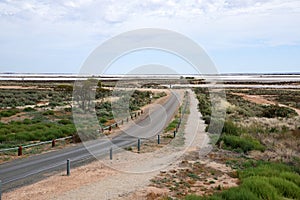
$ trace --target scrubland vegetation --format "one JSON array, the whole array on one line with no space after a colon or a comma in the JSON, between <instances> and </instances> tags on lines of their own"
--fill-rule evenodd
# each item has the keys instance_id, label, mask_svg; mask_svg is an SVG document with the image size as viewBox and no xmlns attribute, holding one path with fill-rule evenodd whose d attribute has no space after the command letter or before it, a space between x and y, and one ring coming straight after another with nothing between
<instances>
[{"instance_id":1,"label":"scrubland vegetation","mask_svg":"<svg viewBox=\"0 0 300 200\"><path fill-rule=\"evenodd\" d=\"M161 196L154 193L147 194L148 199L158 199L159 196L163 199L210 200L235 200L246 199L253 200L264 199L268 200L285 199L300 199L300 116L297 115L298 96L293 99L291 95L296 95L300 92L292 89L292 92L281 90L250 89L236 90L226 90L226 98L217 100L217 106L213 108L208 88L195 88L195 92L199 101L198 107L203 116L202 118L207 125L206 130L211 138L213 149L209 154L201 158L198 151L187 153L180 163L177 169L171 170L167 172L163 171L156 177L152 180L151 186L165 189L169 191ZM265 99L272 103L268 104L251 101L239 94L252 94ZM226 116L219 115L221 112L219 107L226 105ZM218 128L222 126L220 130Z\"/></svg>"},{"instance_id":2,"label":"scrubland vegetation","mask_svg":"<svg viewBox=\"0 0 300 200\"><path fill-rule=\"evenodd\" d=\"M225 163L237 171L236 177L240 180L239 186L228 189L217 188L213 195L203 196L190 194L185 197L186 200L206 200L224 199L232 200L247 199L251 200L260 199L300 199L300 169L299 148L300 128L299 117L294 108L298 108L299 104L299 91L270 90L256 89L251 90L231 90L227 92L226 98L228 102L227 111L227 115L224 122L224 126L215 147L217 151L222 149L227 151L231 151L237 154L241 154L242 158L229 159ZM203 118L207 124L216 119L211 119L211 110L209 100L208 89L196 89L196 93L199 100L199 109L203 115ZM251 102L244 99L240 96L233 93L243 93L257 95L267 95L268 100L284 104L289 107L278 106L278 104L272 105L264 105ZM284 148L286 151L281 152L279 147ZM211 135L217 134L211 131Z\"/></svg>"},{"instance_id":3,"label":"scrubland vegetation","mask_svg":"<svg viewBox=\"0 0 300 200\"><path fill-rule=\"evenodd\" d=\"M163 172L161 177L152 180L152 186L167 188L172 195L164 199L208 200L271 199L300 199L300 117L295 110L300 108L300 90L282 90L260 89L226 90L226 102L221 102L227 106L225 119L212 116L212 111L209 91L205 88L196 88L195 92L199 101L198 107L206 124L211 126L206 128L212 138L218 138L214 144L214 151L207 156L229 167L234 171L225 173L230 178L238 180L238 185L234 187L225 187L221 184L216 184L224 173L207 167L199 162L199 155L188 155L182 162L179 169L169 172ZM71 100L74 87L69 83L48 84L44 87L40 86L36 89L0 89L0 149L55 139L76 134L76 130L72 118L72 112ZM129 93L121 90L114 94L111 89L104 88L102 83L98 83L95 95L97 101L93 101L100 125L105 126L115 122L112 105L121 109L123 105L128 105L129 113L138 110L145 105L151 102L150 95L155 99L165 96L165 93L155 93L148 91L136 91ZM170 141L173 136L171 133L176 129L180 115L180 110L167 127L161 139L162 143ZM271 105L251 102L237 93L260 96L269 101L276 102ZM216 127L224 125L219 136ZM211 186L208 191L204 191L207 187ZM149 144L144 144L146 150ZM179 138L183 140L183 134Z\"/></svg>"},{"instance_id":4,"label":"scrubland vegetation","mask_svg":"<svg viewBox=\"0 0 300 200\"><path fill-rule=\"evenodd\" d=\"M296 89L295 90L291 89L284 90L284 89L279 90L273 89L254 89L250 90L230 90L230 92L241 93L243 93L253 95L258 95L262 96L267 99L273 101L287 105L292 107L299 108L300 110L300 91Z\"/></svg>"},{"instance_id":5,"label":"scrubland vegetation","mask_svg":"<svg viewBox=\"0 0 300 200\"><path fill-rule=\"evenodd\" d=\"M241 180L240 186L217 192L214 195L201 197L196 195L189 195L184 199L189 200L231 200L250 199L248 200L270 199L274 200L279 199L300 199L300 178L298 169L283 164L266 162L262 161L250 161L242 164L239 168L237 177Z\"/></svg>"},{"instance_id":6,"label":"scrubland vegetation","mask_svg":"<svg viewBox=\"0 0 300 200\"><path fill-rule=\"evenodd\" d=\"M38 89L1 89L0 94L0 149L14 147L22 145L62 138L68 136L76 135L76 129L72 117L72 108L71 103L73 91L73 85L67 83L57 84L55 83L51 84L47 83L44 88L40 85ZM136 90L130 93L123 92L113 93L112 90L103 88L101 82L99 82L95 94L96 98L95 103L95 109L99 120L99 124L103 126L108 125L113 122L114 117L112 111L112 105L109 96L118 99L113 103L121 105L128 102L129 108L129 113L138 110L143 106L150 103L150 93L154 99L167 95L163 92L159 93L155 93L148 91L138 91Z\"/></svg>"}]
</instances>

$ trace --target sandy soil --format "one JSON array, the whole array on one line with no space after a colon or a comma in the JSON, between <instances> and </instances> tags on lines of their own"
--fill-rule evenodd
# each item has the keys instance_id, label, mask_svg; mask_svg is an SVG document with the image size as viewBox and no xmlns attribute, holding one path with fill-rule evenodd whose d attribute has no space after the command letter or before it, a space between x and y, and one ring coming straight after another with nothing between
<instances>
[{"instance_id":1,"label":"sandy soil","mask_svg":"<svg viewBox=\"0 0 300 200\"><path fill-rule=\"evenodd\" d=\"M9 86L0 86L0 89L25 89L23 90L32 89L41 89L36 86L15 86L11 85L13 86L7 85Z\"/></svg>"}]
</instances>

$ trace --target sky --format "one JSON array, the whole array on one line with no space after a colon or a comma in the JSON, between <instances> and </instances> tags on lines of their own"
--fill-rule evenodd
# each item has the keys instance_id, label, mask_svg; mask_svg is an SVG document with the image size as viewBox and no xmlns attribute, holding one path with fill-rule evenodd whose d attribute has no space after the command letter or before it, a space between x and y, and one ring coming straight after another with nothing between
<instances>
[{"instance_id":1,"label":"sky","mask_svg":"<svg viewBox=\"0 0 300 200\"><path fill-rule=\"evenodd\" d=\"M15 0L0 0L0 73L6 72L29 73L75 73L79 72L84 62L93 50L107 40L124 32L142 28L155 28L172 30L188 37L198 43L206 52L215 64L217 69L221 73L267 73L300 72L300 0L190 0L182 1L160 0L118 0L79 0L75 1L69 0L54 1L46 0L42 1L30 0L19 1ZM130 58L120 58L118 66L112 67L109 73L125 73L134 65L164 64L173 66L181 73L193 73L186 69L183 63L173 56L161 54L145 51L135 55L126 55Z\"/></svg>"}]
</instances>

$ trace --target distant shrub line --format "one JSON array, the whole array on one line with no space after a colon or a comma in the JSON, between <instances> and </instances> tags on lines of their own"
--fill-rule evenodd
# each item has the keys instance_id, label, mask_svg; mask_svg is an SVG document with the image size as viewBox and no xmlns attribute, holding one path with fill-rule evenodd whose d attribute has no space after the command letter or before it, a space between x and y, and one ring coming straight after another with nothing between
<instances>
[{"instance_id":1,"label":"distant shrub line","mask_svg":"<svg viewBox=\"0 0 300 200\"><path fill-rule=\"evenodd\" d=\"M276 105L264 105L253 103L242 98L241 96L232 94L227 94L226 96L229 103L236 106L235 110L229 109L228 108L227 113L233 117L239 118L239 116L246 117L259 117L274 118L278 117L285 118L290 118L296 116L297 116L297 114L293 109Z\"/></svg>"},{"instance_id":2,"label":"distant shrub line","mask_svg":"<svg viewBox=\"0 0 300 200\"><path fill-rule=\"evenodd\" d=\"M267 95L271 97L266 97L267 99L279 102L280 103L290 106L300 109L300 91L298 90L294 90L276 89L277 90L271 89L262 89L254 88L256 89L242 90L232 90L232 92L240 93L244 93L252 95Z\"/></svg>"},{"instance_id":3,"label":"distant shrub line","mask_svg":"<svg viewBox=\"0 0 300 200\"><path fill-rule=\"evenodd\" d=\"M63 92L59 91L35 90L25 90L11 89L13 90L0 89L0 108L12 107L13 108L18 106L35 105L39 102L44 101L49 101L49 105L52 106L60 105L64 102L62 101L67 101L71 100L72 95L72 91Z\"/></svg>"}]
</instances>

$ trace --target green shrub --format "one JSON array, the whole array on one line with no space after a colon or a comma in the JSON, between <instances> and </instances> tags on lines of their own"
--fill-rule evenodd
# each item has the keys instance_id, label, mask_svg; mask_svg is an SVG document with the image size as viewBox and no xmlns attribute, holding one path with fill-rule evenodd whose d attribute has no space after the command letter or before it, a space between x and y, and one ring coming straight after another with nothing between
<instances>
[{"instance_id":1,"label":"green shrub","mask_svg":"<svg viewBox=\"0 0 300 200\"><path fill-rule=\"evenodd\" d=\"M282 178L275 177L271 177L267 179L271 185L276 188L279 195L286 198L299 199L300 199L300 189L298 184L298 186L294 183L287 180L282 179Z\"/></svg>"},{"instance_id":2,"label":"green shrub","mask_svg":"<svg viewBox=\"0 0 300 200\"><path fill-rule=\"evenodd\" d=\"M225 146L226 147L232 150L236 149L237 150L241 150L245 153L252 150L257 150L264 151L265 149L265 147L256 140L251 138L246 138L238 136L232 135L222 135L218 142L219 144L222 140L224 142Z\"/></svg>"},{"instance_id":3,"label":"green shrub","mask_svg":"<svg viewBox=\"0 0 300 200\"><path fill-rule=\"evenodd\" d=\"M226 96L227 101L231 104L235 105L237 107L235 111L236 111L236 113L237 117L241 117L239 116L245 117L260 116L263 110L264 110L263 106L246 100L242 97L238 95L230 94L232 93L227 93Z\"/></svg>"},{"instance_id":4,"label":"green shrub","mask_svg":"<svg viewBox=\"0 0 300 200\"><path fill-rule=\"evenodd\" d=\"M276 177L280 176L281 173L286 172L293 172L292 168L286 165L279 163L270 163L260 162L256 162L257 167L250 167L244 170L239 172L239 177L242 179L253 176L272 177ZM289 176L291 176L290 174Z\"/></svg>"},{"instance_id":5,"label":"green shrub","mask_svg":"<svg viewBox=\"0 0 300 200\"><path fill-rule=\"evenodd\" d=\"M23 120L23 124L26 124L27 125L32 123L33 122L29 119L27 118Z\"/></svg>"},{"instance_id":6,"label":"green shrub","mask_svg":"<svg viewBox=\"0 0 300 200\"><path fill-rule=\"evenodd\" d=\"M253 193L260 199L274 200L279 199L276 188L271 185L267 180L262 178L263 177L252 176L254 177L250 177L244 180L241 187L247 190L249 190Z\"/></svg>"},{"instance_id":7,"label":"green shrub","mask_svg":"<svg viewBox=\"0 0 300 200\"><path fill-rule=\"evenodd\" d=\"M75 132L76 134L76 129L74 125L73 124L69 124L69 125L64 126L60 128L62 132L63 136L69 136L74 134Z\"/></svg>"},{"instance_id":8,"label":"green shrub","mask_svg":"<svg viewBox=\"0 0 300 200\"><path fill-rule=\"evenodd\" d=\"M61 119L63 120L59 120L58 123L61 124L65 125L68 124L72 124L72 122L70 120L66 119Z\"/></svg>"},{"instance_id":9,"label":"green shrub","mask_svg":"<svg viewBox=\"0 0 300 200\"><path fill-rule=\"evenodd\" d=\"M179 119L178 118L174 119L165 129L165 132L168 132L174 130L176 128L179 121Z\"/></svg>"},{"instance_id":10,"label":"green shrub","mask_svg":"<svg viewBox=\"0 0 300 200\"><path fill-rule=\"evenodd\" d=\"M300 179L300 175L295 172L295 168L289 166L281 163L268 163L270 162L252 160L244 164L245 170L238 170L238 175L241 180L241 185L237 187L228 189L221 192L215 193L214 195L206 197L202 197L195 195L189 195L184 199L193 200L249 200L253 200L264 199L268 200L291 199L300 199L300 187L299 183Z\"/></svg>"},{"instance_id":11,"label":"green shrub","mask_svg":"<svg viewBox=\"0 0 300 200\"><path fill-rule=\"evenodd\" d=\"M8 109L10 110L5 110L0 112L0 118L3 117L10 117L14 115L15 115L20 112L18 109Z\"/></svg>"},{"instance_id":12,"label":"green shrub","mask_svg":"<svg viewBox=\"0 0 300 200\"><path fill-rule=\"evenodd\" d=\"M241 135L241 129L238 127L231 121L226 120L224 123L223 129L222 132L223 133L230 135L239 136Z\"/></svg>"},{"instance_id":13,"label":"green shrub","mask_svg":"<svg viewBox=\"0 0 300 200\"><path fill-rule=\"evenodd\" d=\"M109 120L105 119L107 118L101 117L99 120L101 124L103 124L107 122Z\"/></svg>"},{"instance_id":14,"label":"green shrub","mask_svg":"<svg viewBox=\"0 0 300 200\"><path fill-rule=\"evenodd\" d=\"M267 105L269 106L264 106L264 109L261 116L263 117L272 118L280 117L287 118L297 116L297 114L293 109L285 107L281 107L276 105Z\"/></svg>"},{"instance_id":15,"label":"green shrub","mask_svg":"<svg viewBox=\"0 0 300 200\"><path fill-rule=\"evenodd\" d=\"M236 188L232 188L221 193L221 199L228 200L259 200L260 198L250 190L247 188L243 187L240 187Z\"/></svg>"},{"instance_id":16,"label":"green shrub","mask_svg":"<svg viewBox=\"0 0 300 200\"><path fill-rule=\"evenodd\" d=\"M292 172L282 172L279 174L279 178L280 177L284 179L292 182L299 186L300 184L300 175L296 173Z\"/></svg>"},{"instance_id":17,"label":"green shrub","mask_svg":"<svg viewBox=\"0 0 300 200\"><path fill-rule=\"evenodd\" d=\"M28 133L24 132L20 132L15 135L15 140L23 142L21 141L30 141L31 137Z\"/></svg>"},{"instance_id":18,"label":"green shrub","mask_svg":"<svg viewBox=\"0 0 300 200\"><path fill-rule=\"evenodd\" d=\"M35 117L31 119L33 120L31 120L33 124L39 123L43 121L44 119L44 117L40 116L35 116Z\"/></svg>"},{"instance_id":19,"label":"green shrub","mask_svg":"<svg viewBox=\"0 0 300 200\"><path fill-rule=\"evenodd\" d=\"M43 115L54 115L54 111L52 110L48 110L44 112Z\"/></svg>"},{"instance_id":20,"label":"green shrub","mask_svg":"<svg viewBox=\"0 0 300 200\"><path fill-rule=\"evenodd\" d=\"M30 107L27 107L23 109L23 112L29 112L36 111L34 108Z\"/></svg>"}]
</instances>

